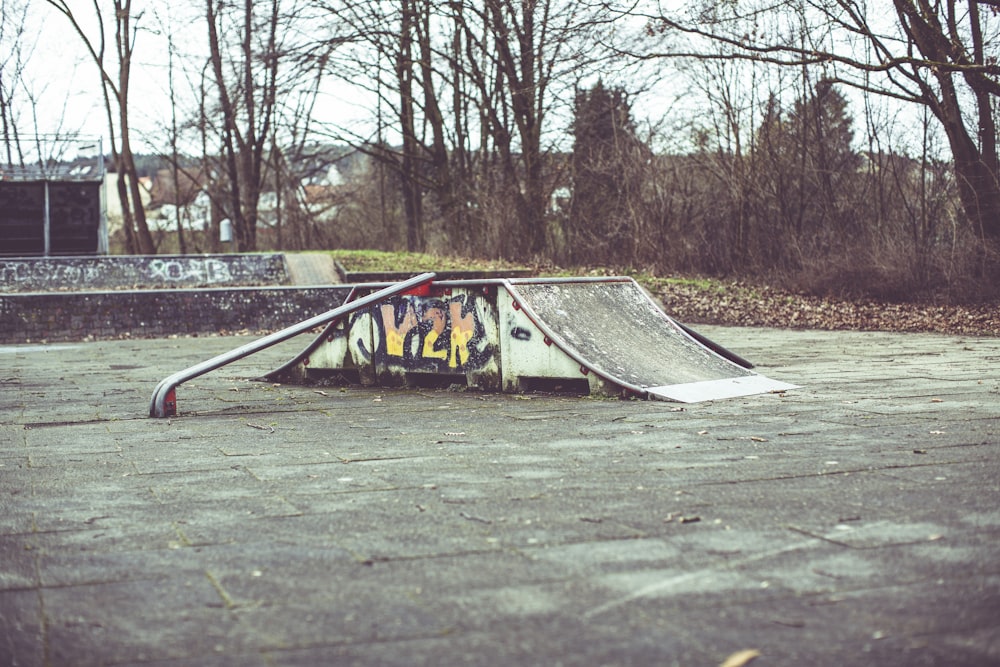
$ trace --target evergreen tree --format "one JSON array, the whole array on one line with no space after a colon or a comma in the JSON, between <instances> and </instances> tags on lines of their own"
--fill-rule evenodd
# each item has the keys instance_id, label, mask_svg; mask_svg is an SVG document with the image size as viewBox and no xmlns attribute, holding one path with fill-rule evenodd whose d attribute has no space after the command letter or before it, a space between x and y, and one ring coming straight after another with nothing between
<instances>
[{"instance_id":1,"label":"evergreen tree","mask_svg":"<svg viewBox=\"0 0 1000 667\"><path fill-rule=\"evenodd\" d=\"M802 154L806 187L803 198L815 204L812 214L813 226L819 227L832 224L842 229L846 225L853 224L853 220L844 218L844 201L861 160L852 146L853 136L853 119L849 113L846 99L835 89L830 81L823 79L816 84L813 96L797 102L790 118L793 130L800 136L803 148Z\"/></svg>"},{"instance_id":2,"label":"evergreen tree","mask_svg":"<svg viewBox=\"0 0 1000 667\"><path fill-rule=\"evenodd\" d=\"M812 92L796 101L788 113L784 114L775 98L769 100L755 142L754 161L759 193L756 247L756 259L771 264L794 264L797 260L786 251L791 245L824 245L830 238L855 231L858 218L854 209L857 203L853 193L862 159L853 147L853 120L847 108L847 101L828 80L820 80Z\"/></svg>"},{"instance_id":3,"label":"evergreen tree","mask_svg":"<svg viewBox=\"0 0 1000 667\"><path fill-rule=\"evenodd\" d=\"M621 88L606 88L601 80L591 88L577 90L573 125L574 145L571 163L572 179L572 194L566 228L570 260L577 262L615 263L632 261L640 224L632 212L641 193L641 162L646 155L646 149L638 139L627 95Z\"/></svg>"}]
</instances>

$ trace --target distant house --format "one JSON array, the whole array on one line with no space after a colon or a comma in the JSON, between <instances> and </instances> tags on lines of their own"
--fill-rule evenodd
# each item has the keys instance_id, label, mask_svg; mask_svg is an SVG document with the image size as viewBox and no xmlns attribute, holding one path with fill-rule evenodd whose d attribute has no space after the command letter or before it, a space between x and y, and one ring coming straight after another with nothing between
<instances>
[{"instance_id":1,"label":"distant house","mask_svg":"<svg viewBox=\"0 0 1000 667\"><path fill-rule=\"evenodd\" d=\"M109 234L115 234L123 225L123 214L120 200L117 189L118 174L114 172L105 173L104 182L105 206L107 225ZM139 177L139 189L141 201L144 207L148 206L149 201L150 179ZM130 181L126 175L126 184Z\"/></svg>"},{"instance_id":2,"label":"distant house","mask_svg":"<svg viewBox=\"0 0 1000 667\"><path fill-rule=\"evenodd\" d=\"M203 168L177 170L176 184L174 169L158 169L152 177L149 190L149 201L145 204L148 212L147 222L151 230L175 230L178 217L185 228L200 231L207 228L211 215L211 201L207 191L209 179Z\"/></svg>"},{"instance_id":3,"label":"distant house","mask_svg":"<svg viewBox=\"0 0 1000 667\"><path fill-rule=\"evenodd\" d=\"M62 140L60 148L64 155L77 151L71 159L27 158L18 164L0 163L0 255L17 256L107 254L108 240L103 191L104 167L98 140ZM42 141L36 141L34 146L43 146Z\"/></svg>"},{"instance_id":4,"label":"distant house","mask_svg":"<svg viewBox=\"0 0 1000 667\"><path fill-rule=\"evenodd\" d=\"M203 169L192 170L184 169L177 170L176 184L173 169L158 169L151 178L149 208L154 209L162 205L185 206L192 203L208 183Z\"/></svg>"}]
</instances>

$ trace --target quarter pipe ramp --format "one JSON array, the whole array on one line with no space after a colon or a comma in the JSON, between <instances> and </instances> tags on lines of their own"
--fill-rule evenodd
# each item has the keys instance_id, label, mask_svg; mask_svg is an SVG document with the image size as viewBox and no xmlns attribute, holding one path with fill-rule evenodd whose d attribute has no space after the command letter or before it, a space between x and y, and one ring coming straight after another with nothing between
<instances>
[{"instance_id":1,"label":"quarter pipe ramp","mask_svg":"<svg viewBox=\"0 0 1000 667\"><path fill-rule=\"evenodd\" d=\"M796 387L763 376L736 362L736 357L719 346L708 347L665 314L632 279L613 279L604 281L553 283L524 281L507 285L515 301L530 321L567 355L608 383L651 398L691 402L789 390Z\"/></svg>"}]
</instances>

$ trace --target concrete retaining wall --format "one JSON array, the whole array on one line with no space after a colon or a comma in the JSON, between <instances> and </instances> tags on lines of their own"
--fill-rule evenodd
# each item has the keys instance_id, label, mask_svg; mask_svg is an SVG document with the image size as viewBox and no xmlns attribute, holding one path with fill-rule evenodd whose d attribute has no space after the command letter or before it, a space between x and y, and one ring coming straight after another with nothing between
<instances>
[{"instance_id":1,"label":"concrete retaining wall","mask_svg":"<svg viewBox=\"0 0 1000 667\"><path fill-rule=\"evenodd\" d=\"M290 282L283 254L265 254L172 255L33 258L0 258L0 292L44 292L66 290L96 290L223 287L266 285L283 285Z\"/></svg>"},{"instance_id":2,"label":"concrete retaining wall","mask_svg":"<svg viewBox=\"0 0 1000 667\"><path fill-rule=\"evenodd\" d=\"M307 288L283 287L248 289L125 290L96 292L69 292L14 294L0 294L0 344L111 339L127 336L150 337L245 330L277 330L340 306L350 291L350 286Z\"/></svg>"}]
</instances>

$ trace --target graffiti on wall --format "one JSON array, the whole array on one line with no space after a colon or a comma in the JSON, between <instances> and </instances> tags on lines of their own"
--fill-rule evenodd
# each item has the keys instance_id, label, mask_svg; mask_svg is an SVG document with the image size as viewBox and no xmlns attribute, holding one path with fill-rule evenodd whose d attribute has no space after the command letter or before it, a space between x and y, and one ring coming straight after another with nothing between
<instances>
[{"instance_id":1,"label":"graffiti on wall","mask_svg":"<svg viewBox=\"0 0 1000 667\"><path fill-rule=\"evenodd\" d=\"M487 324L482 321L486 309L478 307L479 298L469 293L446 297L423 297L411 295L396 297L377 306L372 316L375 349L374 356L377 362L403 367L408 370L444 373L459 373L483 368L494 358L495 347L487 338Z\"/></svg>"},{"instance_id":2,"label":"graffiti on wall","mask_svg":"<svg viewBox=\"0 0 1000 667\"><path fill-rule=\"evenodd\" d=\"M215 283L232 281L232 277L228 264L218 259L210 258L173 258L169 259L150 259L148 267L149 279L153 281Z\"/></svg>"},{"instance_id":3,"label":"graffiti on wall","mask_svg":"<svg viewBox=\"0 0 1000 667\"><path fill-rule=\"evenodd\" d=\"M97 257L23 258L0 259L0 291L40 291L65 288L84 289L109 289L135 287L172 287L210 285L256 284L282 282L285 278L284 262L280 255L234 255L230 256L153 256Z\"/></svg>"},{"instance_id":4,"label":"graffiti on wall","mask_svg":"<svg viewBox=\"0 0 1000 667\"><path fill-rule=\"evenodd\" d=\"M99 274L99 269L91 264L73 263L64 261L42 260L27 261L19 260L0 260L0 285L41 284L70 285L89 282L95 279Z\"/></svg>"}]
</instances>

